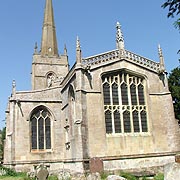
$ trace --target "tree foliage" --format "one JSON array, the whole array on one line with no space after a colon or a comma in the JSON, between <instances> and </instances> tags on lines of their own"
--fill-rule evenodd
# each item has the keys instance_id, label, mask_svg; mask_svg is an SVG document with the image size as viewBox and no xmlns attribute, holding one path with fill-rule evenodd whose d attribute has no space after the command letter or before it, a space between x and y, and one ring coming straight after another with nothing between
<instances>
[{"instance_id":1,"label":"tree foliage","mask_svg":"<svg viewBox=\"0 0 180 180\"><path fill-rule=\"evenodd\" d=\"M178 68L173 69L170 74L168 78L169 90L171 91L172 95L173 102L175 114L175 118L178 119L179 125L180 123L180 67L176 67Z\"/></svg>"},{"instance_id":2,"label":"tree foliage","mask_svg":"<svg viewBox=\"0 0 180 180\"><path fill-rule=\"evenodd\" d=\"M169 11L167 15L168 18L171 17L173 18L175 15L179 15L180 13L180 0L168 0L163 4L162 5L163 8L168 8ZM179 18L175 21L174 25L180 32L180 18Z\"/></svg>"},{"instance_id":3,"label":"tree foliage","mask_svg":"<svg viewBox=\"0 0 180 180\"><path fill-rule=\"evenodd\" d=\"M0 142L1 140L0 145L0 161L3 161L4 151L4 142L6 135L6 128L4 127L1 132L1 135Z\"/></svg>"}]
</instances>

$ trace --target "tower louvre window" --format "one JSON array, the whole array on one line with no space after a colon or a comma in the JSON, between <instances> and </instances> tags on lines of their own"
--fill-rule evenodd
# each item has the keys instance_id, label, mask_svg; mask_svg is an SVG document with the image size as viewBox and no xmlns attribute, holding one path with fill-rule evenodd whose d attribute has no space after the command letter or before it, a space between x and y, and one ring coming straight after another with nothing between
<instances>
[{"instance_id":1,"label":"tower louvre window","mask_svg":"<svg viewBox=\"0 0 180 180\"><path fill-rule=\"evenodd\" d=\"M137 133L148 132L147 114L146 109L145 95L144 91L145 87L145 79L129 73L122 71L118 72L107 74L102 77L103 92L104 102L105 124L107 134L122 133Z\"/></svg>"},{"instance_id":2,"label":"tower louvre window","mask_svg":"<svg viewBox=\"0 0 180 180\"><path fill-rule=\"evenodd\" d=\"M38 107L40 108L36 108L31 116L31 146L32 150L40 150L51 149L51 118L50 114L46 108L44 107Z\"/></svg>"}]
</instances>

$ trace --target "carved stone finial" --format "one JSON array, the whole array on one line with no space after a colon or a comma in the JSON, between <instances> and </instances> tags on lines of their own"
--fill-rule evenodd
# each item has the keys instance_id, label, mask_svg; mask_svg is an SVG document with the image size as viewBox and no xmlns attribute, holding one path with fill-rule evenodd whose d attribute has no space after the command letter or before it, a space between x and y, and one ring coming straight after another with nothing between
<instances>
[{"instance_id":1,"label":"carved stone finial","mask_svg":"<svg viewBox=\"0 0 180 180\"><path fill-rule=\"evenodd\" d=\"M12 95L15 95L16 93L16 84L15 80L13 80L12 85Z\"/></svg>"},{"instance_id":2,"label":"carved stone finial","mask_svg":"<svg viewBox=\"0 0 180 180\"><path fill-rule=\"evenodd\" d=\"M117 30L116 35L116 48L120 50L124 50L124 46L125 48L124 43L124 38L121 30L121 26L119 22L117 22L116 27Z\"/></svg>"},{"instance_id":3,"label":"carved stone finial","mask_svg":"<svg viewBox=\"0 0 180 180\"><path fill-rule=\"evenodd\" d=\"M81 49L79 37L77 35L76 46L76 61L77 63L81 63L81 57L82 59L81 54Z\"/></svg>"},{"instance_id":4,"label":"carved stone finial","mask_svg":"<svg viewBox=\"0 0 180 180\"><path fill-rule=\"evenodd\" d=\"M80 43L79 37L77 35L76 45L76 49L79 50L81 48Z\"/></svg>"},{"instance_id":5,"label":"carved stone finial","mask_svg":"<svg viewBox=\"0 0 180 180\"><path fill-rule=\"evenodd\" d=\"M36 41L34 49L34 54L38 54L38 46Z\"/></svg>"},{"instance_id":6,"label":"carved stone finial","mask_svg":"<svg viewBox=\"0 0 180 180\"><path fill-rule=\"evenodd\" d=\"M64 46L64 55L67 56L67 52L66 43Z\"/></svg>"},{"instance_id":7,"label":"carved stone finial","mask_svg":"<svg viewBox=\"0 0 180 180\"><path fill-rule=\"evenodd\" d=\"M160 48L160 43L158 46L158 51L160 63L160 72L165 72L165 66L164 59L161 47Z\"/></svg>"}]
</instances>

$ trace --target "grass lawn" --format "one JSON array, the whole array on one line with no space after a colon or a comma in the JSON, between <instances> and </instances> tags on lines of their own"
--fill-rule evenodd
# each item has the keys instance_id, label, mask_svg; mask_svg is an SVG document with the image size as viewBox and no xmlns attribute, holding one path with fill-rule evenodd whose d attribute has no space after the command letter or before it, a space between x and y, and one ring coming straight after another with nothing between
<instances>
[{"instance_id":1,"label":"grass lawn","mask_svg":"<svg viewBox=\"0 0 180 180\"><path fill-rule=\"evenodd\" d=\"M0 176L0 179L7 180L23 180L23 177L8 177Z\"/></svg>"}]
</instances>

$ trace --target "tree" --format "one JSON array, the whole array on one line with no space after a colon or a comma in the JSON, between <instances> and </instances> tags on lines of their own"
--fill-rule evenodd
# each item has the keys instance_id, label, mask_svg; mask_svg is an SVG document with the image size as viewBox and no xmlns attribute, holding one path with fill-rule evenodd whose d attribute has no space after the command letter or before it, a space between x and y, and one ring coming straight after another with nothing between
<instances>
[{"instance_id":1,"label":"tree","mask_svg":"<svg viewBox=\"0 0 180 180\"><path fill-rule=\"evenodd\" d=\"M4 142L6 135L6 128L4 127L1 132L0 134L1 134L0 142L1 140L0 145L0 161L2 162L3 161L4 151Z\"/></svg>"},{"instance_id":2,"label":"tree","mask_svg":"<svg viewBox=\"0 0 180 180\"><path fill-rule=\"evenodd\" d=\"M168 17L174 18L174 15L179 15L180 13L180 0L168 0L163 4L162 5L163 8L168 8L166 7L170 8L168 9L169 11L167 17L170 18ZM180 32L180 18L179 18L175 21L174 25Z\"/></svg>"},{"instance_id":3,"label":"tree","mask_svg":"<svg viewBox=\"0 0 180 180\"><path fill-rule=\"evenodd\" d=\"M175 116L176 119L178 119L179 126L180 124L180 67L176 67L178 68L173 69L170 74L168 78L169 89L171 92L173 101Z\"/></svg>"}]
</instances>

